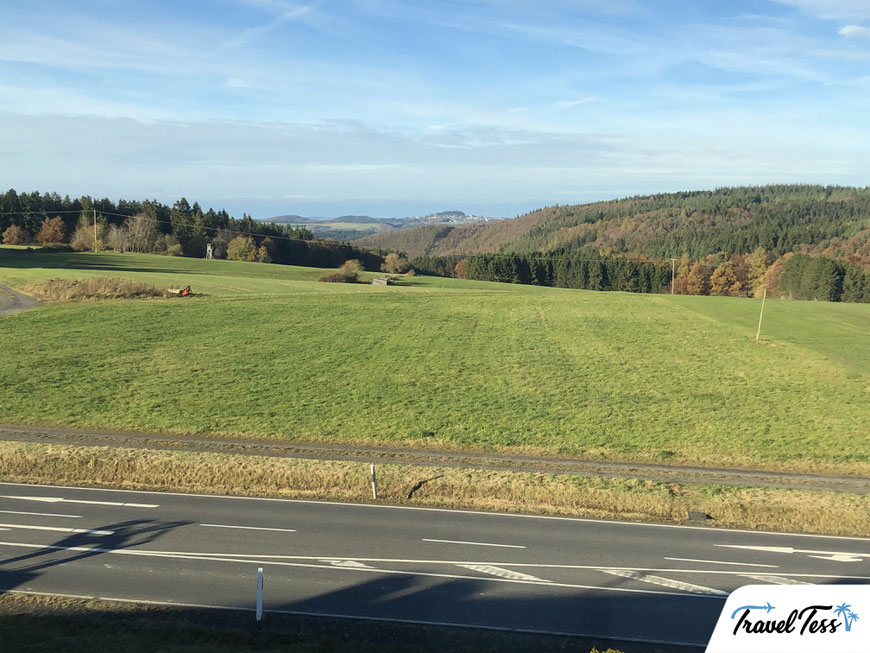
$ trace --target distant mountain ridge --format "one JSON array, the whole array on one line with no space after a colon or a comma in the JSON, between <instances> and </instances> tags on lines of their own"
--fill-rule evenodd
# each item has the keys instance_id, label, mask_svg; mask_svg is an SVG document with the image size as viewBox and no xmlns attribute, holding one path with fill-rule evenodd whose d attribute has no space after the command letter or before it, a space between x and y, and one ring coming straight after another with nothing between
<instances>
[{"instance_id":1,"label":"distant mountain ridge","mask_svg":"<svg viewBox=\"0 0 870 653\"><path fill-rule=\"evenodd\" d=\"M302 225L310 229L317 237L330 237L343 240L355 240L369 235L407 229L425 225L454 225L486 222L501 219L468 214L459 210L450 210L419 216L413 216L402 218L380 218L363 215L346 215L333 218L307 217L296 215L282 215L258 220L262 222L285 224Z\"/></svg>"},{"instance_id":2,"label":"distant mountain ridge","mask_svg":"<svg viewBox=\"0 0 870 653\"><path fill-rule=\"evenodd\" d=\"M759 247L778 255L791 251L806 251L870 264L870 188L828 187L813 185L772 185L650 195L578 205L546 207L516 218L494 222L463 224L432 224L366 236L358 241L361 246L406 252L409 257L468 255L474 254L551 252L586 248L599 252L630 255L652 259L678 257L686 251L693 259L720 252L746 254Z\"/></svg>"}]
</instances>

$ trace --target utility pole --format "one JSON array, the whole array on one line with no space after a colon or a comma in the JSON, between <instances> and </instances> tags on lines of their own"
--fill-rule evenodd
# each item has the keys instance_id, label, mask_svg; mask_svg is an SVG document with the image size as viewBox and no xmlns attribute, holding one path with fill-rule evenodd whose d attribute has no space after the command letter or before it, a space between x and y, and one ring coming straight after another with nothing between
<instances>
[{"instance_id":1,"label":"utility pole","mask_svg":"<svg viewBox=\"0 0 870 653\"><path fill-rule=\"evenodd\" d=\"M759 340L762 321L764 304L766 297L766 288L765 286L763 293L762 303L760 313L757 333L756 336L756 344Z\"/></svg>"},{"instance_id":2,"label":"utility pole","mask_svg":"<svg viewBox=\"0 0 870 653\"><path fill-rule=\"evenodd\" d=\"M671 292L672 296L674 294L675 272L675 262L679 259L671 258L672 266Z\"/></svg>"},{"instance_id":3,"label":"utility pole","mask_svg":"<svg viewBox=\"0 0 870 653\"><path fill-rule=\"evenodd\" d=\"M98 245L97 244L97 227L96 214L96 210L94 207L93 211L94 227L94 251L96 254Z\"/></svg>"}]
</instances>

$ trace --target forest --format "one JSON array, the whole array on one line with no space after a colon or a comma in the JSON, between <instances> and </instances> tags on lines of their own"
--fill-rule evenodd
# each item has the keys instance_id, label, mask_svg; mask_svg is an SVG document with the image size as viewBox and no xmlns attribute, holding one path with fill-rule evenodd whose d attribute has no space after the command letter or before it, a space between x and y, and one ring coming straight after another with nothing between
<instances>
[{"instance_id":1,"label":"forest","mask_svg":"<svg viewBox=\"0 0 870 653\"><path fill-rule=\"evenodd\" d=\"M240 220L231 216L224 210L204 209L196 202L191 204L183 197L170 207L155 200L131 201L121 199L116 203L106 199L60 197L57 193L19 193L11 189L0 196L0 233L5 244L25 245L34 243L64 245L79 251L107 250L165 254L175 256L204 257L210 243L214 258L268 262L316 267L336 267L348 260L361 260L367 269L378 270L385 259L380 253L325 239L316 239L307 228L256 222L246 213Z\"/></svg>"}]
</instances>

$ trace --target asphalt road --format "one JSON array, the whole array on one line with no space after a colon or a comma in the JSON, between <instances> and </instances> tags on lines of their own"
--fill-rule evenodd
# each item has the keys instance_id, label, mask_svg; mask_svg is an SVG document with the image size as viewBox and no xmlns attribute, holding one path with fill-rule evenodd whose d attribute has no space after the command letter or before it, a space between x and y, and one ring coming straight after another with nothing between
<instances>
[{"instance_id":1,"label":"asphalt road","mask_svg":"<svg viewBox=\"0 0 870 653\"><path fill-rule=\"evenodd\" d=\"M254 607L257 567L265 568L265 610L582 635L603 638L704 646L707 642L727 593L744 584L870 583L870 539L774 534L718 529L400 507L0 484L0 589L243 609Z\"/></svg>"},{"instance_id":2,"label":"asphalt road","mask_svg":"<svg viewBox=\"0 0 870 653\"><path fill-rule=\"evenodd\" d=\"M4 285L0 284L0 315L7 314L32 308L39 305L34 299L11 289Z\"/></svg>"}]
</instances>

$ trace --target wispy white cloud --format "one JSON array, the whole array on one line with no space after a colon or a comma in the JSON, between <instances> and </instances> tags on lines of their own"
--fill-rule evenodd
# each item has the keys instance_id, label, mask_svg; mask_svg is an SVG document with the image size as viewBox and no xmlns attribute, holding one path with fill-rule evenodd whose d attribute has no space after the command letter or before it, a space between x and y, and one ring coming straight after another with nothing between
<instances>
[{"instance_id":1,"label":"wispy white cloud","mask_svg":"<svg viewBox=\"0 0 870 653\"><path fill-rule=\"evenodd\" d=\"M848 25L841 28L838 33L848 38L870 38L870 28L856 25Z\"/></svg>"},{"instance_id":2,"label":"wispy white cloud","mask_svg":"<svg viewBox=\"0 0 870 653\"><path fill-rule=\"evenodd\" d=\"M256 37L261 36L266 33L277 29L291 22L306 22L310 24L310 17L313 15L315 3L307 5L294 5L286 3L282 3L279 5L270 5L281 7L281 12L266 23L245 29L236 37L225 44L225 47L233 48L247 43Z\"/></svg>"}]
</instances>

